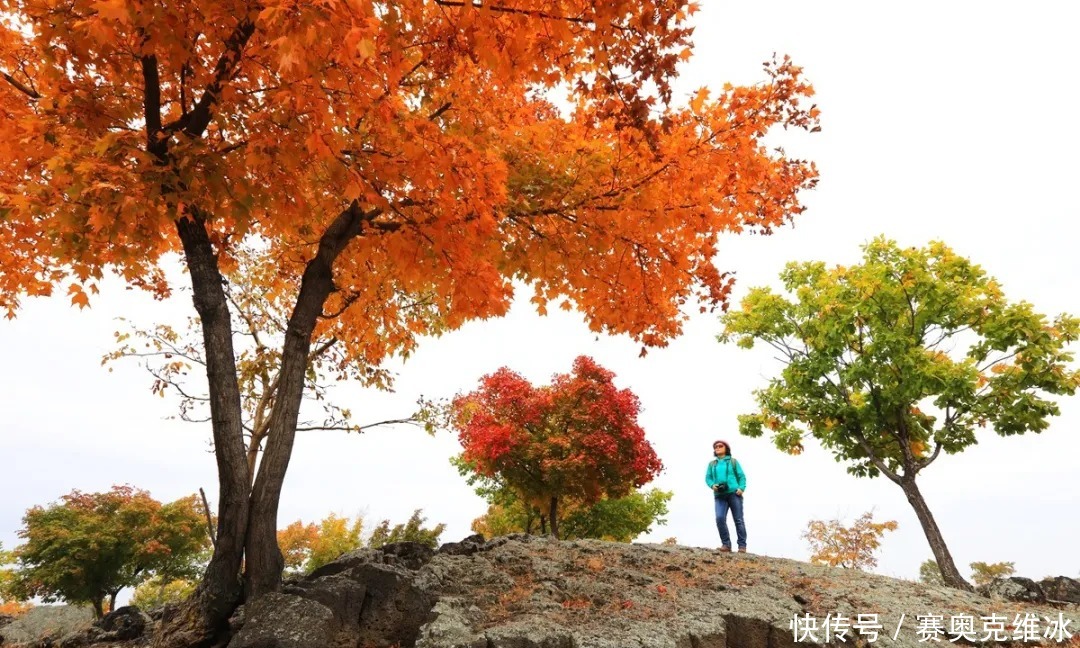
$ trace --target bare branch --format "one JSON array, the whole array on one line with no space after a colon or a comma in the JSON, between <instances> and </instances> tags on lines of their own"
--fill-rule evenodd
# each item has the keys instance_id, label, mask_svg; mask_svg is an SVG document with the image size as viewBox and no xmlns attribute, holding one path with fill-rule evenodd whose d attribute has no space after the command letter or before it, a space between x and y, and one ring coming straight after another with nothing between
<instances>
[{"instance_id":1,"label":"bare branch","mask_svg":"<svg viewBox=\"0 0 1080 648\"><path fill-rule=\"evenodd\" d=\"M204 508L204 513L206 520L208 534L210 538L212 546L216 549L216 536L211 517L209 505L203 488L200 486L199 491Z\"/></svg>"}]
</instances>

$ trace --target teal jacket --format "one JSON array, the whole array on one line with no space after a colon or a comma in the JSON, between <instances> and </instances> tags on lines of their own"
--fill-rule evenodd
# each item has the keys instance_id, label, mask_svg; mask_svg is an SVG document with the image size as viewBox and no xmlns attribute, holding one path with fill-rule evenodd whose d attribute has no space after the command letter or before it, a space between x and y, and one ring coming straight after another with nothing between
<instances>
[{"instance_id":1,"label":"teal jacket","mask_svg":"<svg viewBox=\"0 0 1080 648\"><path fill-rule=\"evenodd\" d=\"M726 456L721 459L714 459L708 464L705 481L710 490L718 483L727 483L729 492L733 493L737 490L746 491L746 476L739 462L730 457Z\"/></svg>"}]
</instances>

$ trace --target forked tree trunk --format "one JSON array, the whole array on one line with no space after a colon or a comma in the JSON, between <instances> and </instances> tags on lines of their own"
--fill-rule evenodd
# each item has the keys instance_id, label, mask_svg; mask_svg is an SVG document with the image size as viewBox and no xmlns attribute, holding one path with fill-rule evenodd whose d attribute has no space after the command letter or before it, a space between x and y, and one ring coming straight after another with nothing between
<instances>
[{"instance_id":1,"label":"forked tree trunk","mask_svg":"<svg viewBox=\"0 0 1080 648\"><path fill-rule=\"evenodd\" d=\"M901 477L900 485L905 495L915 511L927 539L944 581L948 586L969 591L973 590L972 586L964 579L957 569L940 531L917 485L914 477Z\"/></svg>"},{"instance_id":2,"label":"forked tree trunk","mask_svg":"<svg viewBox=\"0 0 1080 648\"><path fill-rule=\"evenodd\" d=\"M251 480L243 435L241 401L238 386L230 314L219 267L202 215L194 210L176 223L191 276L195 305L203 328L212 424L220 488L217 542L209 565L191 598L164 620L155 645L160 648L196 648L209 645L225 630L229 617L243 597L248 601L278 589L284 565L277 542L277 508L292 449L304 386L304 376L315 323L333 287L332 265L348 242L360 234L364 224L380 212L363 212L355 201L335 218L322 235L317 253L307 265L285 336L277 396L271 415L267 445L255 480ZM238 578L243 564L243 586Z\"/></svg>"}]
</instances>

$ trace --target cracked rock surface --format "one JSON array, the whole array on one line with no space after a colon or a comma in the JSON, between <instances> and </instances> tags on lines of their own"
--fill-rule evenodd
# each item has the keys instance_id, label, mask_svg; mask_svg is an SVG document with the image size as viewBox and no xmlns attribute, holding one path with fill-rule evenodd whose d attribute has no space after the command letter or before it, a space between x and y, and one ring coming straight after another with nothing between
<instances>
[{"instance_id":1,"label":"cracked rock surface","mask_svg":"<svg viewBox=\"0 0 1080 648\"><path fill-rule=\"evenodd\" d=\"M861 646L878 645L911 647L994 644L1080 646L1080 637L1069 644L1042 636L1051 621L1068 622L1068 630L1080 636L1080 607L1071 601L1080 584L1063 577L1042 581L1047 596L1031 598L1029 583L1013 579L983 595L860 572L750 554L720 553L711 549L584 540L570 542L520 535L486 541L478 535L433 550L411 542L351 552L304 578L286 582L279 591L238 610L220 647L238 648L784 648L811 643ZM1014 641L1015 623L1026 616L1038 618L1041 636ZM953 643L950 622L955 617L972 618L977 632ZM874 639L856 627L858 615L871 615L880 626ZM824 634L825 618L834 619L846 618L847 634ZM983 637L983 619L999 619L1004 635ZM943 626L937 641L927 641L926 618L936 617ZM119 645L95 642L102 634L89 633L71 647ZM124 648L148 645L153 633L152 623L143 637L123 642ZM795 618L803 619L801 637L791 625Z\"/></svg>"}]
</instances>

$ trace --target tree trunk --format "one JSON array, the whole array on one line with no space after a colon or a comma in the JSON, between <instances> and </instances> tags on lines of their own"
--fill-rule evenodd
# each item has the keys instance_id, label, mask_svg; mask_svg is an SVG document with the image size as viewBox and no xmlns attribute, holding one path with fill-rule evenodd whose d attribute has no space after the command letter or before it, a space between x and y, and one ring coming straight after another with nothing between
<instances>
[{"instance_id":1,"label":"tree trunk","mask_svg":"<svg viewBox=\"0 0 1080 648\"><path fill-rule=\"evenodd\" d=\"M957 569L940 531L913 477L903 477L900 484L909 502L914 509L919 520L946 585L962 590L973 591L972 587L963 577Z\"/></svg>"},{"instance_id":2,"label":"tree trunk","mask_svg":"<svg viewBox=\"0 0 1080 648\"><path fill-rule=\"evenodd\" d=\"M104 595L98 597L91 602L94 611L95 619L100 619L104 616L103 609L103 603Z\"/></svg>"},{"instance_id":3,"label":"tree trunk","mask_svg":"<svg viewBox=\"0 0 1080 648\"><path fill-rule=\"evenodd\" d=\"M326 300L334 288L332 272L333 263L345 246L359 231L361 219L365 216L355 205L340 214L321 237L318 252L305 269L295 307L287 325L278 379L276 398L271 412L265 450L261 459L251 494L251 508L246 540L245 595L250 599L278 589L284 564L277 541L277 522L278 504L294 443L314 328Z\"/></svg>"},{"instance_id":4,"label":"tree trunk","mask_svg":"<svg viewBox=\"0 0 1080 648\"><path fill-rule=\"evenodd\" d=\"M547 520L546 516L541 514L539 518L540 524L540 535L547 535Z\"/></svg>"},{"instance_id":5,"label":"tree trunk","mask_svg":"<svg viewBox=\"0 0 1080 648\"><path fill-rule=\"evenodd\" d=\"M165 618L156 645L161 648L202 646L210 644L221 631L242 597L239 576L244 553L244 544L249 514L249 479L243 436L240 393L238 387L230 315L215 254L204 224L199 213L191 213L189 217L176 222L191 277L194 306L200 317L203 330L215 455L219 480L219 494L216 542L210 563L192 596Z\"/></svg>"},{"instance_id":6,"label":"tree trunk","mask_svg":"<svg viewBox=\"0 0 1080 648\"><path fill-rule=\"evenodd\" d=\"M557 539L559 539L558 517L558 497L551 497L549 505L549 517L550 521L551 535Z\"/></svg>"},{"instance_id":7,"label":"tree trunk","mask_svg":"<svg viewBox=\"0 0 1080 648\"><path fill-rule=\"evenodd\" d=\"M116 610L116 598L120 590L116 590L110 593L109 602L109 609L108 607L110 613Z\"/></svg>"},{"instance_id":8,"label":"tree trunk","mask_svg":"<svg viewBox=\"0 0 1080 648\"><path fill-rule=\"evenodd\" d=\"M277 542L277 511L282 486L291 454L304 386L304 378L314 326L333 287L332 265L348 242L360 234L364 223L375 217L379 211L363 212L355 201L329 225L320 240L318 251L305 270L299 294L286 331L277 395L271 417L265 450L256 477L252 483L244 440L230 314L222 286L223 280L202 216L196 211L176 222L192 279L195 306L203 327L212 424L220 487L217 541L211 561L193 595L163 621L155 648L199 648L210 645L224 630L242 595L249 601L279 587L284 564ZM243 585L238 578L242 564L244 568Z\"/></svg>"}]
</instances>

